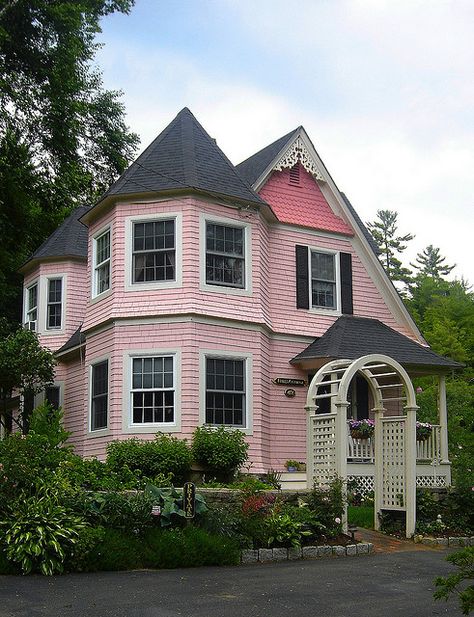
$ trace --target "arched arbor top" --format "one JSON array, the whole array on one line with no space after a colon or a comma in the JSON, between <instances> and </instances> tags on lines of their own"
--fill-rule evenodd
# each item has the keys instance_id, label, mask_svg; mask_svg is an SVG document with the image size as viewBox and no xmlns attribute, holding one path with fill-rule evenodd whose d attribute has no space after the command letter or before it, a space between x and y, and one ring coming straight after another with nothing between
<instances>
[{"instance_id":1,"label":"arched arbor top","mask_svg":"<svg viewBox=\"0 0 474 617\"><path fill-rule=\"evenodd\" d=\"M334 399L335 405L348 405L348 392L351 381L356 374L360 374L366 379L373 397L374 409L383 409L386 401L400 401L408 408L417 409L415 392L410 378L404 368L394 359L382 354L370 354L354 360L333 360L321 367L312 380L308 391L306 409L314 411L318 406L318 402L322 399ZM403 388L401 396L393 396L393 388Z\"/></svg>"}]
</instances>

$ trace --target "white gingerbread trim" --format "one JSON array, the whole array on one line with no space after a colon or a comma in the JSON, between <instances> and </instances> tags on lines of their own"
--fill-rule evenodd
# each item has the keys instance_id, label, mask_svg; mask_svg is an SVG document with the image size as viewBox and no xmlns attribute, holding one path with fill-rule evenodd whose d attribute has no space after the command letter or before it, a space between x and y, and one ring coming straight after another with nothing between
<instances>
[{"instance_id":1,"label":"white gingerbread trim","mask_svg":"<svg viewBox=\"0 0 474 617\"><path fill-rule=\"evenodd\" d=\"M282 171L283 169L292 168L296 163L300 162L306 171L312 175L316 180L325 181L314 159L306 147L300 135L293 142L289 149L285 151L283 155L278 160L272 169L278 171Z\"/></svg>"}]
</instances>

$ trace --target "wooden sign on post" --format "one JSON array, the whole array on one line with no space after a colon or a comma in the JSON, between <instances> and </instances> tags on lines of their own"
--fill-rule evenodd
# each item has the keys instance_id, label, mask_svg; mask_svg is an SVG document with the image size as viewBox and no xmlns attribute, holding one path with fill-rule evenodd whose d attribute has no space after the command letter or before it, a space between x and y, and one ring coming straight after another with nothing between
<instances>
[{"instance_id":1,"label":"wooden sign on post","mask_svg":"<svg viewBox=\"0 0 474 617\"><path fill-rule=\"evenodd\" d=\"M183 489L183 509L185 513L185 519L193 519L195 515L195 495L196 487L193 482L185 482Z\"/></svg>"}]
</instances>

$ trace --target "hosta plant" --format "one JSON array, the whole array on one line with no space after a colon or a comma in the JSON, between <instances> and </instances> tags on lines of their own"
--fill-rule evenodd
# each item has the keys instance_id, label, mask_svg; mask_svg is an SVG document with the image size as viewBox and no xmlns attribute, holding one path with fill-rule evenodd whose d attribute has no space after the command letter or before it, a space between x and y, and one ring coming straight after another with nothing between
<instances>
[{"instance_id":1,"label":"hosta plant","mask_svg":"<svg viewBox=\"0 0 474 617\"><path fill-rule=\"evenodd\" d=\"M45 575L49 575L62 572L65 559L71 553L79 535L79 531L85 526L82 520L57 503L55 499L45 491L41 491L38 496L32 496L21 499L11 508L8 518L0 523L2 528L2 543L5 547L5 552L7 559L20 565L23 574L27 574L33 571L38 571Z\"/></svg>"}]
</instances>

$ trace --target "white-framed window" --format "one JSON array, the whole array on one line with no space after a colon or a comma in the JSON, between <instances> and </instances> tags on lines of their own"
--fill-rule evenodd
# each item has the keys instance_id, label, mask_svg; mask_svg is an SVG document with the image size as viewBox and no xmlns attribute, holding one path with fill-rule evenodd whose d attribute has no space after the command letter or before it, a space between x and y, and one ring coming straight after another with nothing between
<instances>
[{"instance_id":1,"label":"white-framed window","mask_svg":"<svg viewBox=\"0 0 474 617\"><path fill-rule=\"evenodd\" d=\"M338 310L339 286L339 273L337 253L311 249L309 252L310 264L310 275L311 279L310 290L311 297L310 304L312 308Z\"/></svg>"},{"instance_id":2,"label":"white-framed window","mask_svg":"<svg viewBox=\"0 0 474 617\"><path fill-rule=\"evenodd\" d=\"M124 359L125 382L124 387L124 432L141 433L155 432L159 430L167 432L174 432L180 430L180 350L155 350L130 350L125 352Z\"/></svg>"},{"instance_id":3,"label":"white-framed window","mask_svg":"<svg viewBox=\"0 0 474 617\"><path fill-rule=\"evenodd\" d=\"M252 291L251 248L251 227L249 223L243 223L230 219L210 215L205 213L201 213L201 252L200 256L201 266L201 288L208 291L240 295L250 295Z\"/></svg>"},{"instance_id":4,"label":"white-framed window","mask_svg":"<svg viewBox=\"0 0 474 617\"><path fill-rule=\"evenodd\" d=\"M109 227L97 234L93 239L93 283L92 298L96 297L109 290L111 286L111 228Z\"/></svg>"},{"instance_id":5,"label":"white-framed window","mask_svg":"<svg viewBox=\"0 0 474 617\"><path fill-rule=\"evenodd\" d=\"M182 277L181 270L181 257L182 253L181 230L182 217L181 213L167 213L165 214L149 214L138 217L129 217L126 221L126 290L172 288L181 286Z\"/></svg>"},{"instance_id":6,"label":"white-framed window","mask_svg":"<svg viewBox=\"0 0 474 617\"><path fill-rule=\"evenodd\" d=\"M225 426L231 428L238 428L247 433L251 433L252 425L251 411L252 407L252 389L251 385L252 365L252 357L251 353L201 351L201 420L203 424L214 426Z\"/></svg>"},{"instance_id":7,"label":"white-framed window","mask_svg":"<svg viewBox=\"0 0 474 617\"><path fill-rule=\"evenodd\" d=\"M91 433L98 431L105 431L108 427L109 390L109 359L102 359L90 365L90 424L89 429Z\"/></svg>"},{"instance_id":8,"label":"white-framed window","mask_svg":"<svg viewBox=\"0 0 474 617\"><path fill-rule=\"evenodd\" d=\"M48 278L47 283L47 296L46 319L46 330L60 330L63 325L63 280L62 276L57 278Z\"/></svg>"},{"instance_id":9,"label":"white-framed window","mask_svg":"<svg viewBox=\"0 0 474 617\"><path fill-rule=\"evenodd\" d=\"M33 330L37 330L38 314L38 288L39 290L38 282L35 283L27 287L26 291L26 295L25 318L25 323L29 329Z\"/></svg>"}]
</instances>

